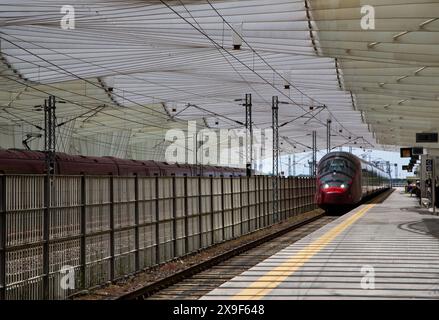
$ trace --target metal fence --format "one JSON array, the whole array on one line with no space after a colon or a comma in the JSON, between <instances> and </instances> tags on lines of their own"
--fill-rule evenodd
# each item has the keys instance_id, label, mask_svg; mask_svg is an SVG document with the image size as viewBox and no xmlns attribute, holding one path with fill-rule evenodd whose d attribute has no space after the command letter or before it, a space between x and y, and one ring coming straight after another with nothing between
<instances>
[{"instance_id":1,"label":"metal fence","mask_svg":"<svg viewBox=\"0 0 439 320\"><path fill-rule=\"evenodd\" d=\"M273 212L273 200L272 177L229 178L187 177L168 177L56 176L50 186L46 176L24 175L0 175L0 299L64 299L78 291L95 287L224 241L238 237L295 215L315 209L315 180L310 178L279 178L279 212ZM45 193L46 188L52 192L50 197Z\"/></svg>"}]
</instances>

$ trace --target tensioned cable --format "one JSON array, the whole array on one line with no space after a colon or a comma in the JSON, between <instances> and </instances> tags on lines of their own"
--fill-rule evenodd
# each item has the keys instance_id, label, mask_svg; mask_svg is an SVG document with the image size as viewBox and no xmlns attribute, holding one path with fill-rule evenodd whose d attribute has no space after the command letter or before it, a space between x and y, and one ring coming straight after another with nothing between
<instances>
[{"instance_id":1,"label":"tensioned cable","mask_svg":"<svg viewBox=\"0 0 439 320\"><path fill-rule=\"evenodd\" d=\"M60 100L65 101L70 103L81 107L90 110L89 112L94 111L94 110L79 103L71 100L67 98L55 95L47 91L45 91L29 84L10 77L6 75L0 75L2 77L26 86L31 88L34 90L44 93L48 95L52 95L56 97ZM117 115L108 114L102 110L98 112L108 116L115 117L121 120L134 123L141 124L144 126L154 127L156 128L163 129L163 126L160 126L149 123L144 123L116 116ZM83 95L73 92L46 84L43 86L73 94L80 96L84 96ZM97 101L106 102L106 101L95 98L90 98ZM125 111L123 110L115 110L118 111ZM3 107L2 110L6 110Z\"/></svg>"},{"instance_id":2,"label":"tensioned cable","mask_svg":"<svg viewBox=\"0 0 439 320\"><path fill-rule=\"evenodd\" d=\"M65 98L54 95L57 98L63 101L68 102L70 103L91 110L88 112L94 111L94 109L91 109L80 104ZM115 115L106 113L101 111L102 114L124 120L124 121L143 124L137 121L125 119ZM39 130L43 130L44 129L30 122L15 115L10 113L12 116L17 118L22 121L39 129ZM112 127L107 124L103 124L95 120L92 121L100 124L106 127L113 128L115 128L119 130L126 130L126 128L120 128ZM30 85L27 85L30 87L35 90L46 94L48 95L51 94L45 91L34 87ZM155 134L148 132L147 135L151 136L155 136L163 140L163 136ZM21 81L2 75L0 75L1 77L5 77L9 79L18 83L22 83ZM189 147L184 147L185 149L189 151L193 151L194 150L187 148ZM187 139L191 139L193 137L187 137ZM95 134L99 134L98 132ZM160 128L162 127L157 127Z\"/></svg>"},{"instance_id":3,"label":"tensioned cable","mask_svg":"<svg viewBox=\"0 0 439 320\"><path fill-rule=\"evenodd\" d=\"M72 57L75 59L77 59L81 60L82 59ZM54 50L53 50L51 51L58 52ZM50 48L49 50L51 50ZM62 52L61 54L63 54ZM100 67L102 67L101 65ZM105 68L104 66L103 68ZM107 69L109 69L108 67ZM112 70L111 68L110 70ZM65 54L64 53L64 55L65 55ZM68 56L68 55L67 54L67 56ZM88 62L87 61L87 63L88 63ZM140 80L141 80L141 79L140 78ZM154 98L154 97L153 96L153 98Z\"/></svg>"},{"instance_id":4,"label":"tensioned cable","mask_svg":"<svg viewBox=\"0 0 439 320\"><path fill-rule=\"evenodd\" d=\"M274 68L270 64L242 37L240 33L236 31L232 25L227 21L211 3L209 0L206 0L207 2L210 6L223 21L223 22L227 24L236 35L249 47L251 51L255 54L274 72L283 80L297 91L311 100L321 105L323 105L323 103L322 103L308 95L299 89L292 83L289 81Z\"/></svg>"},{"instance_id":5,"label":"tensioned cable","mask_svg":"<svg viewBox=\"0 0 439 320\"><path fill-rule=\"evenodd\" d=\"M92 110L92 109L74 101L70 100L66 98L51 94L51 93L35 87L26 83L13 78L9 77L5 75L0 75L0 77L3 77L16 82L20 84L25 85L32 88L32 89L43 93L49 95L47 96L52 95L59 99L60 100L68 102L68 103L76 105L86 109ZM111 117L117 118L121 120L134 123L139 124L143 126L152 126L158 128L163 129L163 126L155 126L135 120L127 119L111 114L109 114L103 111L100 111L101 114L104 114ZM124 111L122 110L117 110L120 111ZM47 86L49 85L44 85Z\"/></svg>"},{"instance_id":6,"label":"tensioned cable","mask_svg":"<svg viewBox=\"0 0 439 320\"><path fill-rule=\"evenodd\" d=\"M41 86L44 86L52 88L55 90L62 91L75 95L86 97L91 99L94 100L102 102L106 104L108 101L100 99L96 97L91 97L87 95L83 95L76 92L73 92L63 88L55 87L49 84L41 84ZM164 127L156 125L153 123L148 121L148 125L151 126L158 128L162 128ZM36 65L34 62L28 61L21 58L13 57L15 58L28 63ZM1 77L8 78L9 80L13 80L12 79L4 75L0 75ZM26 83L18 82L24 85L28 86ZM134 111L138 111L139 110L134 110L128 108L128 110ZM124 109L120 109L119 111L125 111ZM2 53L5 55L10 56L10 55ZM58 98L65 100L61 97ZM144 112L139 111L139 112L144 113ZM103 90L101 86L101 90Z\"/></svg>"},{"instance_id":7,"label":"tensioned cable","mask_svg":"<svg viewBox=\"0 0 439 320\"><path fill-rule=\"evenodd\" d=\"M324 105L321 102L313 98L302 91L289 81L278 72L250 45L233 27L219 12L210 2L209 0L206 0L207 2L212 8L221 18L238 36L255 54L257 54L260 59L268 66L280 77L287 83L293 87L299 92L311 100L318 103ZM349 130L344 127L332 113L329 109L327 111L331 116L341 127L350 133L351 133Z\"/></svg>"},{"instance_id":8,"label":"tensioned cable","mask_svg":"<svg viewBox=\"0 0 439 320\"><path fill-rule=\"evenodd\" d=\"M273 85L267 80L247 65L244 63L238 58L223 47L219 44L206 33L198 28L184 17L177 11L162 0L158 0L167 7L183 20L203 35L216 46L220 48L226 52L226 53L232 57L249 70L251 71L267 84L269 84L274 89L280 93L291 101L296 105L300 107L302 107L301 106Z\"/></svg>"},{"instance_id":9,"label":"tensioned cable","mask_svg":"<svg viewBox=\"0 0 439 320\"><path fill-rule=\"evenodd\" d=\"M115 69L103 66L80 58L72 56L68 54L49 48L39 45L34 42L28 41L8 34L8 36L16 39L23 42L28 43L47 50L67 57L71 59L80 61L93 66L98 67L102 69L111 71L119 74L119 72ZM134 76L131 74L124 73L123 76L127 77L143 82L169 88L169 89L186 93L191 95L198 96L201 98L206 98L205 96L200 94L177 88L166 85L167 84L158 83L148 80ZM127 90L123 90L124 92L136 94L136 95L153 99L158 99L158 97L141 94ZM167 100L162 98L159 100L163 100L167 102L180 102L178 101ZM225 102L229 100L223 99L225 100L217 99L212 99ZM46 66L42 66L38 65L39 67L43 67L51 70ZM7 54L3 52L4 55L12 56ZM31 63L29 60L25 62ZM138 63L134 64L138 67ZM60 67L55 67L58 69ZM55 69L54 71L59 71ZM19 60L26 61L21 59Z\"/></svg>"},{"instance_id":10,"label":"tensioned cable","mask_svg":"<svg viewBox=\"0 0 439 320\"><path fill-rule=\"evenodd\" d=\"M95 120L92 120L92 122L107 128L116 129L122 131L132 131L129 129L112 126ZM40 130L43 130L43 128L28 121L27 121L20 117L8 111L6 112L20 121L24 122ZM97 143L104 143L108 144L112 146L112 144L104 141L100 141L95 139L90 140ZM149 136L155 136L163 140L163 136L156 135L151 133L148 133ZM105 133L99 132L94 132L94 134L99 135L109 135ZM3 117L4 118L11 121L15 122L19 124L16 120ZM184 147L185 150L189 151L193 151L195 150L188 148L190 147ZM142 149L142 151L147 152L149 152L153 150L151 149ZM73 139L77 139L78 136L74 136ZM71 138L73 137L71 136L67 136L65 137ZM60 123L57 127L61 127ZM58 134L62 134L60 131ZM80 135L80 137L84 137L82 136ZM129 146L132 147L132 145Z\"/></svg>"},{"instance_id":11,"label":"tensioned cable","mask_svg":"<svg viewBox=\"0 0 439 320\"><path fill-rule=\"evenodd\" d=\"M219 50L221 54L223 53ZM55 52L57 51L53 50L51 51L55 51ZM79 59L77 60L81 60L83 59ZM228 61L227 58L226 60ZM245 80L244 78L243 80ZM21 39L20 38L20 40L21 40ZM49 50L50 50L50 49L49 48ZM232 67L233 67L233 66L232 65ZM235 70L236 72L236 69Z\"/></svg>"},{"instance_id":12,"label":"tensioned cable","mask_svg":"<svg viewBox=\"0 0 439 320\"><path fill-rule=\"evenodd\" d=\"M310 100L315 102L321 105L325 105L323 103L313 98L302 91L284 77L276 70L254 49L253 48L233 27L219 12L211 3L209 0L206 0L207 2L218 15L233 31L252 51L253 52L272 70L287 83L294 88L300 93L310 99ZM347 131L352 134L349 130L344 127L332 113L329 109L327 110L331 116L341 127Z\"/></svg>"},{"instance_id":13,"label":"tensioned cable","mask_svg":"<svg viewBox=\"0 0 439 320\"><path fill-rule=\"evenodd\" d=\"M169 5L162 0L158 0L183 20L190 25L195 29L202 34L210 41L215 45L220 48L224 50L227 54L231 56L245 67L257 75L262 80L268 84L281 94L281 95L285 97L291 101L296 105L300 107L304 112L306 110L303 108L286 94L273 85L267 80L249 67L249 66L244 63L238 58L227 50L219 45L218 43L207 34L198 28L184 17L177 11ZM334 120L338 122L345 130L353 135L352 133L341 124L340 124L338 120L334 117ZM318 121L323 124L324 124L322 121ZM373 144L368 143L371 145Z\"/></svg>"},{"instance_id":14,"label":"tensioned cable","mask_svg":"<svg viewBox=\"0 0 439 320\"><path fill-rule=\"evenodd\" d=\"M239 76L245 81L246 81L249 86L253 91L257 93L258 96L268 104L270 104L260 95L259 95L258 91L254 89L252 85L237 71L227 58L222 52L220 48L216 46L217 50L232 67ZM187 12L194 21L203 32L206 33L204 30L185 5L182 1L183 0L179 0L180 4L184 7ZM274 70L271 65L269 65L261 56L261 58L270 68ZM199 106L194 105L194 107L196 107L207 112L209 112L209 111L203 108L197 107ZM229 118L227 118L227 119L232 121L238 123L237 121ZM222 17L224 22L225 22L231 27L225 19L221 16ZM304 114L308 114L314 111L309 111ZM217 116L224 117L215 113L213 113ZM252 48L251 48L254 53L256 53L256 51ZM246 43L247 43L244 39L242 40ZM300 90L296 90L298 91L302 93ZM285 140L285 138L281 137L281 138ZM209 4L212 6L210 3Z\"/></svg>"},{"instance_id":15,"label":"tensioned cable","mask_svg":"<svg viewBox=\"0 0 439 320\"><path fill-rule=\"evenodd\" d=\"M102 87L89 80L76 75L73 73L59 66L44 58L43 58L36 54L22 47L7 39L2 36L0 36L0 38L28 53L57 68L72 76L88 83L95 87L102 89ZM154 109L152 109L148 107L137 103L137 102L127 99L123 96L117 94L113 92L112 94L118 97L128 101L143 108L145 108L157 113L167 116L167 114L165 113L160 112ZM6 34L1 31L0 32L2 34Z\"/></svg>"},{"instance_id":16,"label":"tensioned cable","mask_svg":"<svg viewBox=\"0 0 439 320\"><path fill-rule=\"evenodd\" d=\"M59 53L57 51L49 49L49 50ZM77 59L82 61L84 60L81 59ZM21 59L19 60L23 60L23 61L25 60ZM245 79L242 80L246 81ZM76 59L78 58L73 58ZM243 78L242 75L241 77ZM140 80L142 80L141 78ZM62 54L62 53L61 52L61 54ZM222 53L221 52L221 54L222 54ZM31 63L31 62L30 61L30 63ZM100 67L100 66L99 65L99 67ZM232 65L232 67L233 67L233 66ZM105 68L105 67L104 66L104 68ZM108 69L109 69L109 68L108 67ZM111 69L110 68L110 70L111 70ZM236 72L236 69L235 70ZM247 83L248 83L249 82L247 82ZM251 86L251 85L250 84L250 86ZM171 89L172 89L172 88L171 87ZM127 92L128 92L128 91L127 90ZM193 93L192 92L192 94L193 94ZM195 95L195 94L194 93L194 95ZM261 98L262 98L262 97L261 96Z\"/></svg>"},{"instance_id":17,"label":"tensioned cable","mask_svg":"<svg viewBox=\"0 0 439 320\"><path fill-rule=\"evenodd\" d=\"M242 80L246 82L250 89L258 95L261 100L268 104L268 101L261 95L260 95L258 91L254 89L254 88L250 83L233 65L227 58L221 50L221 49L216 46L217 51L221 54L226 61L231 67L239 76ZM205 32L201 25L198 22L192 14L187 8L185 4L180 0L179 1L186 11L198 26L204 32Z\"/></svg>"},{"instance_id":18,"label":"tensioned cable","mask_svg":"<svg viewBox=\"0 0 439 320\"><path fill-rule=\"evenodd\" d=\"M43 130L42 128L22 118L21 118L14 114L11 113L9 114L13 116L24 122L25 122L41 130ZM91 120L94 122L102 125L106 127L112 128L120 130L124 130L127 128L123 128L111 126L107 125L109 124L104 124L95 120ZM73 102L68 99L66 99L62 97L59 97L55 96L59 99L88 109L90 108L88 108L75 102ZM158 135L148 132L147 135L154 136L161 138L163 138L162 136ZM120 118L120 117L100 111L102 113L113 117ZM32 86L28 85L30 87L38 91L43 92L49 94L43 90L37 89ZM84 114L87 114L91 112L96 111L96 108L93 109L90 109L91 110ZM132 122L139 123L137 122L126 119L122 119L128 122ZM5 77L13 81L15 81L15 80L3 75L0 75L0 76ZM186 150L192 151L194 151L190 149L186 147L185 147ZM77 118L84 115L82 115L75 117ZM192 137L187 137L188 140ZM207 112L209 110L203 109ZM235 120L229 119L233 122ZM199 126L198 122L197 124L197 128ZM16 81L16 82L21 83L20 81ZM72 121L70 120L69 120L65 122ZM200 108L201 107L195 106L196 107ZM161 128L163 127L159 127L157 128ZM45 85L48 86L50 85Z\"/></svg>"}]
</instances>

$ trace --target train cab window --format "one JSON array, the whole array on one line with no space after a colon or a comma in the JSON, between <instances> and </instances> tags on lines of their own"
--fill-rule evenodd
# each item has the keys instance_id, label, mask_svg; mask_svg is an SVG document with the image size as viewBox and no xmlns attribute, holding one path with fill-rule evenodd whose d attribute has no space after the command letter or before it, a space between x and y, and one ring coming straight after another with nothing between
<instances>
[{"instance_id":1,"label":"train cab window","mask_svg":"<svg viewBox=\"0 0 439 320\"><path fill-rule=\"evenodd\" d=\"M352 175L352 169L349 164L345 159L337 158L335 159L329 159L324 163L323 164L321 168L321 174L333 172L343 172Z\"/></svg>"}]
</instances>

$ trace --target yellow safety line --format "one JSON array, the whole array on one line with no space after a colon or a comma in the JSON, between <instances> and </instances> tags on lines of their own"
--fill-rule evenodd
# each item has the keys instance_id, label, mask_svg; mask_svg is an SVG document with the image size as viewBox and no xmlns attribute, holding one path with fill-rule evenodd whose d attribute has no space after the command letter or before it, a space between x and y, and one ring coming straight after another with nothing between
<instances>
[{"instance_id":1,"label":"yellow safety line","mask_svg":"<svg viewBox=\"0 0 439 320\"><path fill-rule=\"evenodd\" d=\"M302 249L289 259L264 275L234 296L232 299L239 300L261 299L296 271L317 253L327 246L330 242L347 228L364 215L368 211L377 204L369 204L333 228L316 240Z\"/></svg>"}]
</instances>

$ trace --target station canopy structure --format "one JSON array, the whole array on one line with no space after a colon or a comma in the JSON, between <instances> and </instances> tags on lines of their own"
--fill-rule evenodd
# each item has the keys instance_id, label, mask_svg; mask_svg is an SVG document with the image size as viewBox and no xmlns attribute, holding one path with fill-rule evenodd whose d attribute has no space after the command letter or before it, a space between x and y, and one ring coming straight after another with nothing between
<instances>
[{"instance_id":1,"label":"station canopy structure","mask_svg":"<svg viewBox=\"0 0 439 320\"><path fill-rule=\"evenodd\" d=\"M189 121L196 121L198 129L243 129L245 110L242 100L248 92L252 94L254 129L269 129L272 125L272 96L279 96L280 151L287 153L311 151L312 131L317 131L318 149L326 149L327 119L331 120L331 147L362 147L366 149L394 150L399 146L415 146L415 132L439 130L439 19L439 5L437 1L413 0L353 0L339 1L331 0L147 1L104 1L0 0L0 146L4 148L23 148L23 140L30 135L36 136L28 145L34 150L44 149L44 138L37 138L43 124L43 114L38 106L51 94L57 97L57 145L59 151L76 154L142 159L165 160L165 152L170 143L164 138L169 129L187 130ZM362 7L367 4L375 9L375 29L363 30L361 26ZM63 29L60 22L73 23L62 6L74 6L74 29Z\"/></svg>"}]
</instances>

